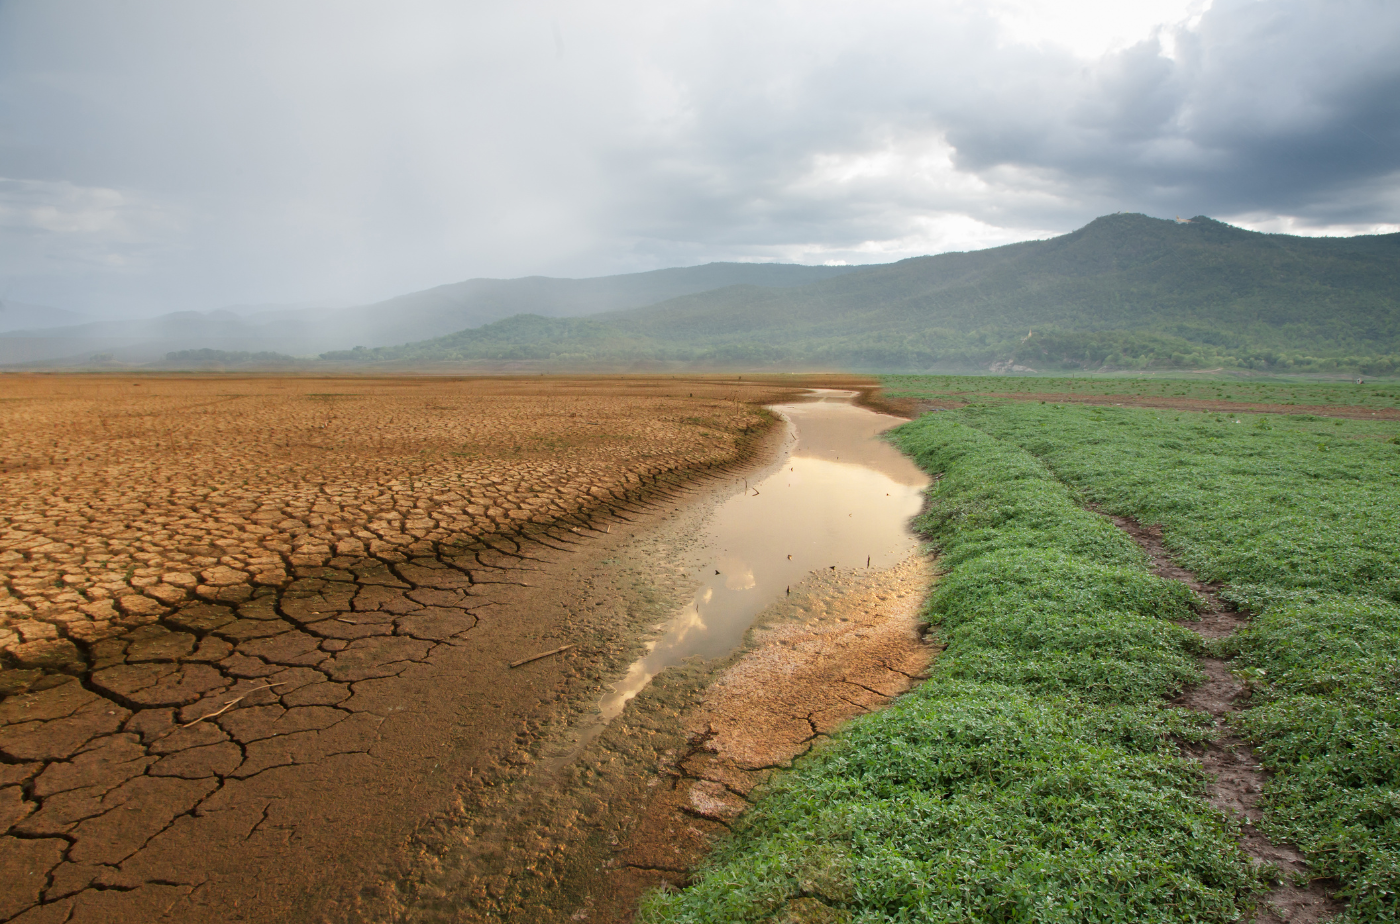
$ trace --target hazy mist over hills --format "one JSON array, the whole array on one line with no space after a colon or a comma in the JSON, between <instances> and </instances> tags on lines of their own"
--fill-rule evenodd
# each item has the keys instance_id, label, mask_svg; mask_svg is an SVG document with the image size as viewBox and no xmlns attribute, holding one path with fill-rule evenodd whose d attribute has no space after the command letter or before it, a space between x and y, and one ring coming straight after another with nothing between
<instances>
[{"instance_id":1,"label":"hazy mist over hills","mask_svg":"<svg viewBox=\"0 0 1400 924\"><path fill-rule=\"evenodd\" d=\"M87 319L78 313L48 306L27 304L8 300L0 300L0 333L35 328L63 325L75 325Z\"/></svg>"},{"instance_id":2,"label":"hazy mist over hills","mask_svg":"<svg viewBox=\"0 0 1400 924\"><path fill-rule=\"evenodd\" d=\"M1067 235L965 253L950 253L864 267L811 267L777 264L717 264L587 279L468 280L353 308L176 313L139 322L100 322L47 330L0 333L0 362L72 366L152 364L160 368L286 368L616 371L635 369L839 369L855 371L1019 371L1228 368L1289 372L1393 372L1400 368L1400 234L1312 238L1247 231L1202 216L1187 222L1122 213L1104 216Z\"/></svg>"},{"instance_id":3,"label":"hazy mist over hills","mask_svg":"<svg viewBox=\"0 0 1400 924\"><path fill-rule=\"evenodd\" d=\"M0 334L0 364L48 363L90 363L96 354L104 361L147 363L163 359L167 353L203 349L249 353L272 352L296 356L367 346L378 346L429 338L525 313L564 318L647 305L674 297L739 284L768 287L798 286L850 272L854 267L769 264L716 263L700 266L585 279L525 278L512 280L478 279L445 285L364 306L333 309L220 310L206 313L179 312L148 319L96 322L64 326L43 323L64 313L38 307L17 316L28 329Z\"/></svg>"}]
</instances>

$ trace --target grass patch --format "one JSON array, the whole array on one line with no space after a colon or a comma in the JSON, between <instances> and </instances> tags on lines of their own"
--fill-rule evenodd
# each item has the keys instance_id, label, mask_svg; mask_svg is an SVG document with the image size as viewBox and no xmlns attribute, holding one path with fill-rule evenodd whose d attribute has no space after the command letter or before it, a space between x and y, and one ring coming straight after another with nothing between
<instances>
[{"instance_id":1,"label":"grass patch","mask_svg":"<svg viewBox=\"0 0 1400 924\"><path fill-rule=\"evenodd\" d=\"M1031 451L1086 497L1109 510L1165 526L1165 541L1181 561L1204 579L1287 590L1309 589L1347 594L1379 595L1400 603L1400 451L1386 441L1400 424L1257 415L1175 413L1138 409L1021 405L998 407L974 406L955 412L957 418Z\"/></svg>"},{"instance_id":2,"label":"grass patch","mask_svg":"<svg viewBox=\"0 0 1400 924\"><path fill-rule=\"evenodd\" d=\"M1270 835L1300 845L1318 874L1339 877L1348 903L1347 920L1376 922L1400 920L1400 565L1400 452L1392 442L1396 424L1294 417L1175 413L1147 410L1024 404L996 407L972 406L947 415L1032 452L1086 498L1143 522L1164 524L1166 543L1183 563L1207 579L1228 583L1223 595L1257 618L1222 647L1254 689L1253 707L1241 714L1238 723L1273 776L1264 793L1265 829Z\"/></svg>"},{"instance_id":3,"label":"grass patch","mask_svg":"<svg viewBox=\"0 0 1400 924\"><path fill-rule=\"evenodd\" d=\"M1339 877L1345 884L1353 920L1395 921L1400 900L1400 607L1389 601L1359 596L1297 594L1268 606L1248 630L1230 642L1243 676L1250 677L1255 705L1242 716L1241 726L1255 742L1257 752L1276 775L1266 794L1266 831L1272 836L1298 844L1309 856L1316 874Z\"/></svg>"},{"instance_id":4,"label":"grass patch","mask_svg":"<svg viewBox=\"0 0 1400 924\"><path fill-rule=\"evenodd\" d=\"M1067 488L1029 453L940 414L901 427L895 438L925 469L941 474L919 527L941 548L948 571L929 600L928 619L941 627L947 646L930 680L882 712L859 719L774 784L685 891L650 895L641 916L648 922L841 921L1165 922L1238 920L1261 888L1224 817L1205 802L1200 772L1169 744L1166 736L1200 737L1200 717L1163 707L1163 698L1195 680L1196 637L1171 621L1189 616L1189 593L1150 574L1134 543L1102 518L1083 511Z\"/></svg>"},{"instance_id":5,"label":"grass patch","mask_svg":"<svg viewBox=\"0 0 1400 924\"><path fill-rule=\"evenodd\" d=\"M1377 409L1400 408L1400 382L1393 377L1381 380L1322 381L1317 379L1234 375L1227 376L1173 373L1147 375L1100 375L1076 377L1012 376L937 376L881 375L885 396L979 401L991 398L1023 399L1032 396L1062 396L1066 399L1121 396L1129 398L1227 402L1280 405L1280 411L1286 411L1286 406L1341 406Z\"/></svg>"}]
</instances>

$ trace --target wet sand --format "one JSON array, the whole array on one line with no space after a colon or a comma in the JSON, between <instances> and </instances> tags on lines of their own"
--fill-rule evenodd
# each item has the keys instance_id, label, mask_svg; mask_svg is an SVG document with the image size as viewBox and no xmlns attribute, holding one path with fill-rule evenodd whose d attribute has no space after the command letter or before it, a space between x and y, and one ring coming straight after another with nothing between
<instances>
[{"instance_id":1,"label":"wet sand","mask_svg":"<svg viewBox=\"0 0 1400 924\"><path fill-rule=\"evenodd\" d=\"M773 771L805 753L851 716L879 707L917 680L932 653L920 636L918 614L933 568L906 529L925 476L873 434L897 421L854 408L843 399L834 408L780 407L807 429L780 435L779 457L767 466L675 508L580 572L582 586L620 612L671 614L640 635L641 653L603 698L546 730L507 784L482 788L457 811L437 820L419 842L418 866L400 887L405 899L396 919L415 921L627 921L645 887L680 882ZM844 489L818 481L819 501L793 487L792 501L808 510L782 542L773 541L772 521L734 513L765 496L781 497L793 477L832 466L851 466ZM891 495L881 528L852 531L852 501L869 506L871 483ZM729 590L727 607L716 611L712 637L694 617L695 603L721 604L716 586ZM712 567L724 556L734 557L739 588L726 587L726 567ZM870 539L859 552L836 541L854 534ZM637 683L638 665L660 671L648 683ZM615 718L604 712L626 692Z\"/></svg>"}]
</instances>

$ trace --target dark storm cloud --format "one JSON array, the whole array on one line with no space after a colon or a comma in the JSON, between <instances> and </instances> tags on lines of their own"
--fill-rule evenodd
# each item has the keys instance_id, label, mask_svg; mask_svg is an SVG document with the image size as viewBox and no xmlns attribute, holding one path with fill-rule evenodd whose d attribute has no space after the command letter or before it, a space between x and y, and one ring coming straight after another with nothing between
<instances>
[{"instance_id":1,"label":"dark storm cloud","mask_svg":"<svg viewBox=\"0 0 1400 924\"><path fill-rule=\"evenodd\" d=\"M1129 24L1125 41L1066 48L1128 7L1015 0L825 4L771 2L650 3L262 2L216 5L153 0L115 6L84 0L9 1L0 15L0 296L113 311L150 311L256 301L366 300L476 275L590 275L720 259L882 260L1063 232L1109 210L1215 215L1272 227L1357 229L1400 221L1400 6L1371 1L1221 0L1188 22L1190 0L1161 0L1161 28Z\"/></svg>"},{"instance_id":2,"label":"dark storm cloud","mask_svg":"<svg viewBox=\"0 0 1400 924\"><path fill-rule=\"evenodd\" d=\"M694 185L674 199L677 226L699 209L728 207L722 227L758 226L772 218L777 234L806 225L840 238L839 225L883 221L883 206L902 199L952 207L989 222L1065 228L1110 208L1221 216L1284 213L1325 224L1397 222L1396 172L1400 162L1400 7L1369 3L1330 4L1219 2L1191 29L1178 29L1088 63L1062 50L1000 45L986 23L965 19L955 30L876 35L830 64L806 74L804 86L781 100L741 88L724 87L725 102L705 111L721 113L690 141L712 163L726 163L727 196L702 194ZM927 188L896 172L883 192L874 181L861 184L861 196L824 198L791 190L777 200L746 192L780 190L818 154L858 158L885 145L911 158L945 140L957 171L985 180L998 189ZM663 168L657 186L674 185L679 176Z\"/></svg>"},{"instance_id":3,"label":"dark storm cloud","mask_svg":"<svg viewBox=\"0 0 1400 924\"><path fill-rule=\"evenodd\" d=\"M1400 6L1377 3L1266 3L1217 2L1195 29L1169 34L1175 60L1161 54L1158 41L1148 41L1111 56L1088 69L1043 65L1011 69L1038 76L1038 86L966 99L963 105L943 113L959 167L976 172L1004 163L1051 170L1068 183L1081 182L1141 206L1177 206L1220 214L1284 211L1332 222L1395 222L1395 177L1400 161Z\"/></svg>"}]
</instances>

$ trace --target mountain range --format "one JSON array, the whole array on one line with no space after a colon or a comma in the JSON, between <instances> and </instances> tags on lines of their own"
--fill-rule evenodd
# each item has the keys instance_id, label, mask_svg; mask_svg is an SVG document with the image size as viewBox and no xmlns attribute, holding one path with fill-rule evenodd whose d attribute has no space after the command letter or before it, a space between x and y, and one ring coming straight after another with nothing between
<instances>
[{"instance_id":1,"label":"mountain range","mask_svg":"<svg viewBox=\"0 0 1400 924\"><path fill-rule=\"evenodd\" d=\"M0 363L73 357L82 364L104 349L111 359L185 368L268 366L295 362L321 368L505 370L818 369L861 371L1047 371L1226 367L1275 371L1394 373L1400 370L1400 234L1323 239L1252 232L1202 216L1182 222L1119 212L1051 239L855 268L726 263L589 279L470 280L356 308L291 311L183 313L140 323L98 324L0 335Z\"/></svg>"},{"instance_id":2,"label":"mountain range","mask_svg":"<svg viewBox=\"0 0 1400 924\"><path fill-rule=\"evenodd\" d=\"M860 268L830 279L782 289L737 285L677 297L655 305L570 319L522 315L422 342L324 355L324 359L358 364L531 363L540 366L631 368L661 363L714 368L816 368L870 371L1115 369L1228 367L1284 371L1359 371L1377 374L1400 370L1400 234L1326 239L1251 232L1203 216L1185 221L1115 213L1064 236L965 253L949 253Z\"/></svg>"},{"instance_id":3,"label":"mountain range","mask_svg":"<svg viewBox=\"0 0 1400 924\"><path fill-rule=\"evenodd\" d=\"M363 345L382 345L424 339L482 325L524 312L549 317L571 317L647 305L679 296L741 284L767 288L801 285L851 272L852 267L775 264L713 263L701 266L581 279L563 279L537 276L506 280L474 279L416 292L368 305L345 308L309 308L223 309L210 312L182 311L147 319L45 325L43 317L68 322L69 314L29 305L22 316L24 329L0 333L0 364L90 364L94 362L145 363L164 360L170 352L200 355L278 352L290 356L306 356Z\"/></svg>"}]
</instances>

